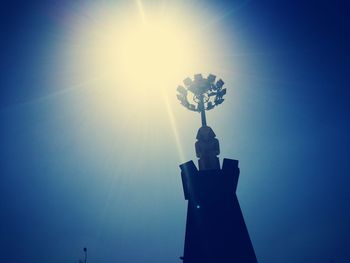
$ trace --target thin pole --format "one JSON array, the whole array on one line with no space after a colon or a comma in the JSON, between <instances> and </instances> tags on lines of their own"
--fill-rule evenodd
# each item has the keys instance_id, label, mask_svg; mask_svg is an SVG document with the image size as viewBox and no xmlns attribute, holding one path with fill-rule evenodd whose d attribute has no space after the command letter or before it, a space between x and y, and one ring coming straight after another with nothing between
<instances>
[{"instance_id":1,"label":"thin pole","mask_svg":"<svg viewBox=\"0 0 350 263\"><path fill-rule=\"evenodd\" d=\"M205 111L203 108L201 111L201 118L202 126L207 126L206 120L206 116Z\"/></svg>"},{"instance_id":2,"label":"thin pole","mask_svg":"<svg viewBox=\"0 0 350 263\"><path fill-rule=\"evenodd\" d=\"M203 94L200 99L200 103L201 117L202 126L207 126L206 117L204 103L204 101Z\"/></svg>"}]
</instances>

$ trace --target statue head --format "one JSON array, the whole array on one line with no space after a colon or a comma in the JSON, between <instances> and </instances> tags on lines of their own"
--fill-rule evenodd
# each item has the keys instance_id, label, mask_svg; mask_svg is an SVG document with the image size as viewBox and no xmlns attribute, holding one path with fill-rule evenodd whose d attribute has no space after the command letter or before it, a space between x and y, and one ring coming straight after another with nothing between
<instances>
[{"instance_id":1,"label":"statue head","mask_svg":"<svg viewBox=\"0 0 350 263\"><path fill-rule=\"evenodd\" d=\"M208 126L204 126L200 127L197 133L196 139L199 141L208 141L215 138L216 136L213 130Z\"/></svg>"}]
</instances>

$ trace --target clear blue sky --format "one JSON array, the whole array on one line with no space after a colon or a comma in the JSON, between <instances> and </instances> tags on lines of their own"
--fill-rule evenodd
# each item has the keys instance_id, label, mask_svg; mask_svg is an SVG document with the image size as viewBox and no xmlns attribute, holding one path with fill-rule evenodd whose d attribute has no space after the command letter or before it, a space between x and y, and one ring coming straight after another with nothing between
<instances>
[{"instance_id":1,"label":"clear blue sky","mask_svg":"<svg viewBox=\"0 0 350 263\"><path fill-rule=\"evenodd\" d=\"M0 262L77 262L85 245L89 248L90 262L179 262L178 258L183 252L186 210L178 166L182 161L171 126L157 125L138 130L145 123L129 124L136 120L115 119L117 126L111 129L102 120L101 112L88 107L92 94L85 89L71 90L61 87L59 79L70 71L59 67L57 51L65 45L65 30L70 26L62 22L65 12L80 11L80 2L57 1L6 1L1 4L0 157ZM349 80L350 72L350 8L345 1L203 1L200 6L221 19L215 22L226 36L236 40L232 56L219 57L226 66L228 61L234 63L234 70L230 75L230 68L218 69L218 74L223 72L228 89L228 98L221 107L208 114L208 122L214 129L221 143L222 157L240 159L241 176L238 188L238 195L259 263L349 262L350 226L349 156L350 138ZM193 143L200 118L191 112L183 112L192 123L188 125L177 118L179 136L185 160L195 159ZM229 95L233 86L235 94Z\"/></svg>"}]
</instances>

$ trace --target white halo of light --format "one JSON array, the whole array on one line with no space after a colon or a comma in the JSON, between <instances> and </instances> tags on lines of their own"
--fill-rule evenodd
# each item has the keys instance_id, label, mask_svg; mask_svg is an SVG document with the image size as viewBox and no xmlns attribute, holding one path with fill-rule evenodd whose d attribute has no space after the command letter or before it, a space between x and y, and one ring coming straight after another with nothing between
<instances>
[{"instance_id":1,"label":"white halo of light","mask_svg":"<svg viewBox=\"0 0 350 263\"><path fill-rule=\"evenodd\" d=\"M101 147L101 139L113 141L123 137L123 144L128 142L129 147L136 144L149 145L167 144L175 142L180 159L184 160L181 134L183 129L197 129L200 122L200 117L193 112L189 112L178 103L176 96L176 89L186 77L191 77L197 73L207 74L213 73L225 79L221 71L228 66L224 62L228 42L224 32L210 23L215 17L208 13L208 8L201 7L195 2L183 2L155 4L136 2L120 2L91 3L80 7L79 13L72 13L66 20L70 27L66 34L67 42L62 50L60 61L69 74L65 74L65 79L59 79L63 86L79 87L67 102L72 108L72 122L83 121L80 132L83 137L87 132L95 134L100 140L85 138L92 147Z\"/></svg>"}]
</instances>

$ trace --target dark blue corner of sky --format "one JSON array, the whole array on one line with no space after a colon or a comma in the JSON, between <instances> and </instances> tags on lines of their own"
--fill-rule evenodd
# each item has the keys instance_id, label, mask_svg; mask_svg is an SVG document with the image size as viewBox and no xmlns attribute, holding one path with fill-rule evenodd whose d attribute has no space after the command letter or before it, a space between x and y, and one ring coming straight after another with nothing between
<instances>
[{"instance_id":1,"label":"dark blue corner of sky","mask_svg":"<svg viewBox=\"0 0 350 263\"><path fill-rule=\"evenodd\" d=\"M287 154L283 156L271 156L272 167L289 163L277 170L282 173L291 170L309 179L291 183L287 198L299 200L306 199L302 208L304 219L294 219L292 213L286 223L286 227L301 228L307 240L314 240L312 244L303 244L301 252L298 246L291 248L297 254L305 254L305 263L314 258L308 255L308 250L330 251L329 255L320 262L350 262L349 250L350 238L350 174L349 170L350 154L350 7L349 1L251 1L208 1L210 5L222 10L238 9L225 17L224 29L244 39L243 51L259 54L263 53L270 54L266 56L257 55L257 60L267 59L272 67L266 68L255 67L252 71L261 78L274 76L271 83L280 84L284 95L299 103L286 105L290 111L299 114L288 120L281 111L280 123L288 123L283 127L277 127L275 123L266 123L273 128L286 129L285 139L294 138L289 126L300 126L298 131L311 139L310 148L300 153L304 160L299 164ZM72 1L2 1L0 5L0 142L0 262L8 263L35 262L59 262L52 259L57 251L47 243L40 249L37 244L43 245L42 239L58 238L53 243L57 244L64 234L60 232L59 222L53 223L50 216L66 212L64 206L57 210L51 210L48 200L41 200L50 189L30 192L30 185L40 185L37 180L45 180L43 174L51 169L45 166L33 168L30 163L32 159L32 148L40 147L40 142L26 141L26 137L16 138L16 131L30 127L31 118L38 118L35 114L13 113L17 106L55 91L56 87L46 87L47 76L53 76L40 54L47 54L55 44L55 37L61 30L47 11L51 7L78 8ZM284 240L264 240L263 236L270 236L261 229L262 238L256 238L257 255L262 257L261 263L276 262L277 255L263 253L273 247L278 247ZM72 232L85 227L67 217L62 223ZM309 238L308 228L313 229L313 222L328 233ZM283 233L287 245L296 236L286 229ZM272 232L284 226L271 226L267 220L264 227ZM281 71L279 63L288 64L289 72ZM280 213L288 215L288 208L271 215L271 220ZM322 246L321 238L329 238L329 247ZM43 217L43 225L36 225L37 219L30 216ZM265 144L275 144L274 140L267 136ZM47 233L47 229L54 229L53 235ZM90 208L81 208L85 213ZM75 262L70 257L66 262ZM253 54L248 60L254 61ZM43 253L39 256L35 253L39 251ZM261 206L259 212L265 213ZM260 219L257 215L252 221ZM52 129L59 128L57 123ZM286 259L285 263L292 263ZM303 224L306 220L309 225Z\"/></svg>"}]
</instances>

